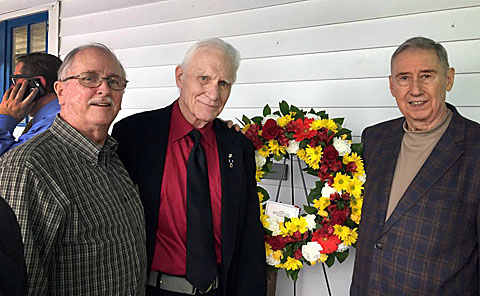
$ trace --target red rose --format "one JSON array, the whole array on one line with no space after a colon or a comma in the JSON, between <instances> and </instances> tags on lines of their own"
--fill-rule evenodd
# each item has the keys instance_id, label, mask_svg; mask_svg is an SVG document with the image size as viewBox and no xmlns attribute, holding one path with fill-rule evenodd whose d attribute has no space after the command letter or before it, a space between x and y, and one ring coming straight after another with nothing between
<instances>
[{"instance_id":1,"label":"red rose","mask_svg":"<svg viewBox=\"0 0 480 296\"><path fill-rule=\"evenodd\" d=\"M349 162L346 166L346 172L349 172L354 173L356 171L357 167L355 163L356 162Z\"/></svg>"},{"instance_id":2,"label":"red rose","mask_svg":"<svg viewBox=\"0 0 480 296\"><path fill-rule=\"evenodd\" d=\"M301 249L297 249L294 253L294 258L298 260L301 258L302 258L303 255L302 254Z\"/></svg>"},{"instance_id":3,"label":"red rose","mask_svg":"<svg viewBox=\"0 0 480 296\"><path fill-rule=\"evenodd\" d=\"M323 158L328 161L335 161L338 156L339 155L337 150L331 145L329 145L325 147L323 153Z\"/></svg>"},{"instance_id":4,"label":"red rose","mask_svg":"<svg viewBox=\"0 0 480 296\"><path fill-rule=\"evenodd\" d=\"M278 136L279 132L279 128L275 120L273 119L268 119L264 125L263 124L262 132L262 136L265 140L269 140L274 139Z\"/></svg>"},{"instance_id":5,"label":"red rose","mask_svg":"<svg viewBox=\"0 0 480 296\"><path fill-rule=\"evenodd\" d=\"M332 225L337 225L335 224L343 225L348 218L349 214L350 216L350 211L348 207L346 207L343 209L339 209L336 204L334 204L327 207L328 211L331 215L332 219Z\"/></svg>"},{"instance_id":6,"label":"red rose","mask_svg":"<svg viewBox=\"0 0 480 296\"><path fill-rule=\"evenodd\" d=\"M286 242L282 236L280 235L278 236L272 236L267 239L267 241L270 245L274 251L280 250L284 248L286 244Z\"/></svg>"}]
</instances>

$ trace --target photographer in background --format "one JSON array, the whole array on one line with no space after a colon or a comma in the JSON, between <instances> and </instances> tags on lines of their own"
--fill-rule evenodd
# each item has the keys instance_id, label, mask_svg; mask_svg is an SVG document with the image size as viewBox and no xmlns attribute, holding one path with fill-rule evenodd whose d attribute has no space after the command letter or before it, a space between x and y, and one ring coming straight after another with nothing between
<instances>
[{"instance_id":1,"label":"photographer in background","mask_svg":"<svg viewBox=\"0 0 480 296\"><path fill-rule=\"evenodd\" d=\"M11 76L11 81L12 86L6 91L0 104L0 157L9 150L21 144L50 127L56 115L60 110L57 97L52 86L57 79L57 71L61 64L61 60L57 57L50 54L36 52L27 54L17 57L14 75ZM17 139L12 135L15 127L27 114L34 118L29 121L21 136Z\"/></svg>"}]
</instances>

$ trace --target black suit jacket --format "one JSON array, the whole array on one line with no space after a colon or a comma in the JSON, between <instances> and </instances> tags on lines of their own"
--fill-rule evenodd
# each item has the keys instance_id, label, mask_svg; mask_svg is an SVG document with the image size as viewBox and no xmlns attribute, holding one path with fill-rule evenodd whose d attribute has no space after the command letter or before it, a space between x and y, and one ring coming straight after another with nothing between
<instances>
[{"instance_id":1,"label":"black suit jacket","mask_svg":"<svg viewBox=\"0 0 480 296\"><path fill-rule=\"evenodd\" d=\"M24 251L20 229L14 212L2 197L0 197L0 295L10 296L25 295L27 287L27 274L24 256Z\"/></svg>"},{"instance_id":2,"label":"black suit jacket","mask_svg":"<svg viewBox=\"0 0 480 296\"><path fill-rule=\"evenodd\" d=\"M216 135L222 184L221 230L222 240L222 265L219 278L222 295L234 296L239 295L252 296L266 294L265 255L263 236L263 231L259 218L259 209L255 178L254 149L250 141L241 134L229 129L220 120L214 120L213 124ZM112 135L119 143L118 153L134 183L138 185L145 213L146 227L148 272L152 263L158 219L161 187L167 147L172 105L165 108L133 115L116 123L113 129ZM228 154L232 154L233 164L233 169L229 165Z\"/></svg>"},{"instance_id":3,"label":"black suit jacket","mask_svg":"<svg viewBox=\"0 0 480 296\"><path fill-rule=\"evenodd\" d=\"M386 211L394 172L402 140L404 118L388 121L366 129L362 136L367 177L364 195L364 204L359 232L351 291L351 295L479 295L480 186L480 125L461 116L452 105L447 105L453 112L452 119L447 129L405 192L389 219L385 222Z\"/></svg>"}]
</instances>

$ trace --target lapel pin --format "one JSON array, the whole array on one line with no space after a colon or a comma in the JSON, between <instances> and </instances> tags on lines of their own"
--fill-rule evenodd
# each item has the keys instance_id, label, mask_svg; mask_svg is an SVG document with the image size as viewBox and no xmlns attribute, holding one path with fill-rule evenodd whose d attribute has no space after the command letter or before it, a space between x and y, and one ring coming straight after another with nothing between
<instances>
[{"instance_id":1,"label":"lapel pin","mask_svg":"<svg viewBox=\"0 0 480 296\"><path fill-rule=\"evenodd\" d=\"M233 168L234 163L233 156L230 152L228 155L228 157L229 167L232 168Z\"/></svg>"}]
</instances>

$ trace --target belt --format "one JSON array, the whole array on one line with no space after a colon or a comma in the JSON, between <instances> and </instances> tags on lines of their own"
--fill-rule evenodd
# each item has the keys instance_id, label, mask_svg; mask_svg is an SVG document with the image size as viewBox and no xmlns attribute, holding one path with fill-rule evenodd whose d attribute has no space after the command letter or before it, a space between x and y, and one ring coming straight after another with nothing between
<instances>
[{"instance_id":1,"label":"belt","mask_svg":"<svg viewBox=\"0 0 480 296\"><path fill-rule=\"evenodd\" d=\"M155 271L151 271L148 280L148 285L164 290L179 293L194 295L198 292L201 294L207 293L214 289L218 288L218 275L209 287L204 293L200 291L195 287L184 277L176 276L165 274Z\"/></svg>"}]
</instances>

